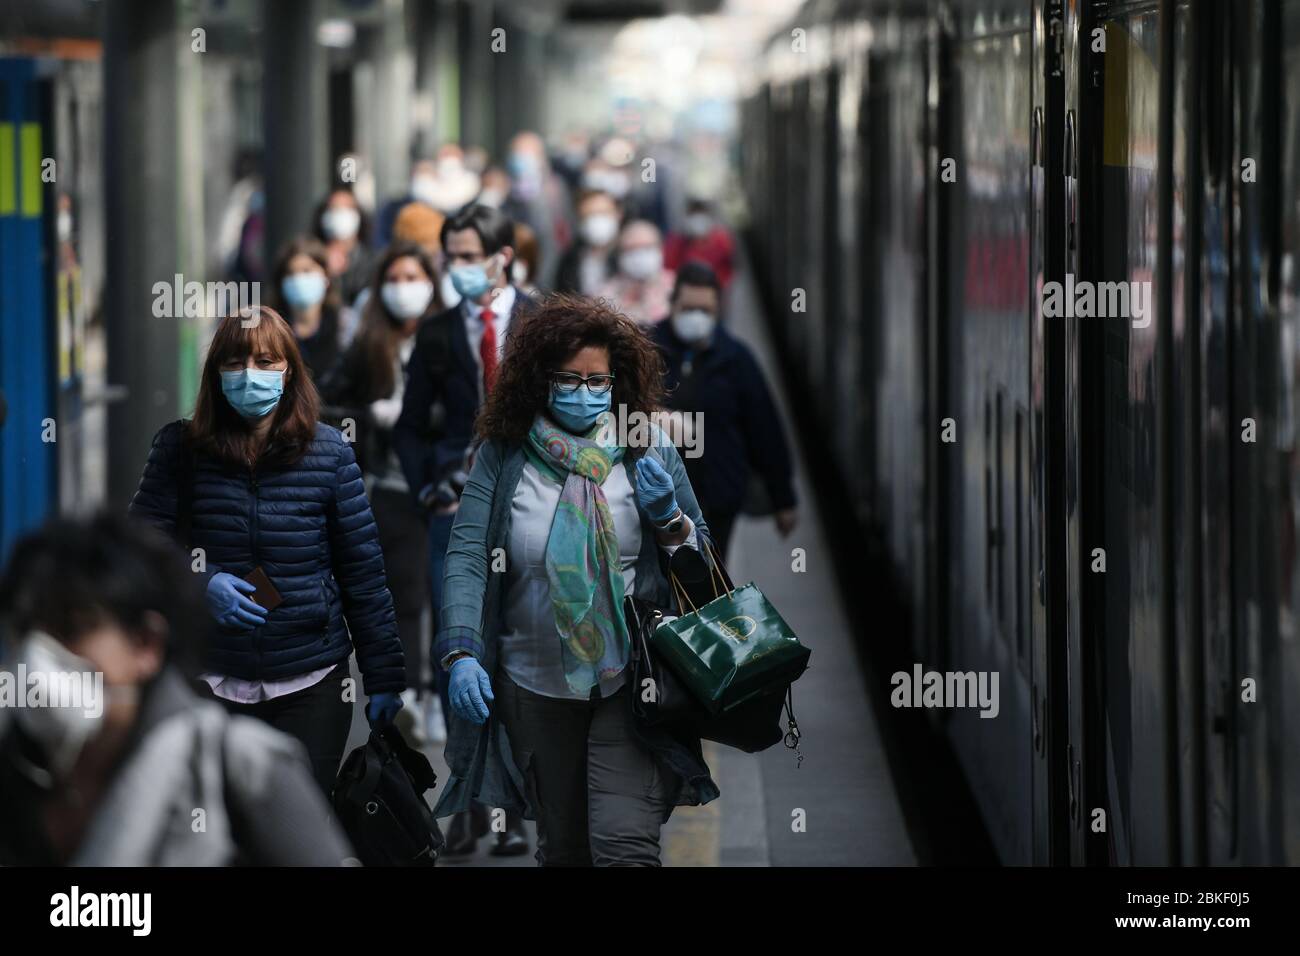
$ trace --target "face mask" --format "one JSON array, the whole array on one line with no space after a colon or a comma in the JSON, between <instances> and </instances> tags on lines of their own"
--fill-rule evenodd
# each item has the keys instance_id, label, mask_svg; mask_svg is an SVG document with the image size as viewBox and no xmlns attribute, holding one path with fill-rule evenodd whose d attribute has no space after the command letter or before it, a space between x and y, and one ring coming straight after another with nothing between
<instances>
[{"instance_id":1,"label":"face mask","mask_svg":"<svg viewBox=\"0 0 1300 956\"><path fill-rule=\"evenodd\" d=\"M511 271L512 281L517 285L522 285L526 283L528 278L528 269L526 264L521 260L516 260L512 265Z\"/></svg>"},{"instance_id":2,"label":"face mask","mask_svg":"<svg viewBox=\"0 0 1300 956\"><path fill-rule=\"evenodd\" d=\"M357 235L360 223L360 213L354 208L345 206L329 207L323 212L321 222L322 231L327 238L334 240L344 240L353 238Z\"/></svg>"},{"instance_id":3,"label":"face mask","mask_svg":"<svg viewBox=\"0 0 1300 956\"><path fill-rule=\"evenodd\" d=\"M73 223L71 214L66 211L61 211L57 214L56 223L57 237L59 241L66 242L71 240Z\"/></svg>"},{"instance_id":4,"label":"face mask","mask_svg":"<svg viewBox=\"0 0 1300 956\"><path fill-rule=\"evenodd\" d=\"M427 280L403 282L385 282L381 287L381 298L384 305L392 315L403 321L414 319L424 314L433 296L433 283Z\"/></svg>"},{"instance_id":5,"label":"face mask","mask_svg":"<svg viewBox=\"0 0 1300 956\"><path fill-rule=\"evenodd\" d=\"M476 201L478 204L494 208L500 208L505 199L505 195L501 191L493 189L484 189L480 193Z\"/></svg>"},{"instance_id":6,"label":"face mask","mask_svg":"<svg viewBox=\"0 0 1300 956\"><path fill-rule=\"evenodd\" d=\"M660 249L654 247L629 250L622 253L619 258L620 271L632 278L638 280L646 280L656 275L662 271L662 254Z\"/></svg>"},{"instance_id":7,"label":"face mask","mask_svg":"<svg viewBox=\"0 0 1300 956\"><path fill-rule=\"evenodd\" d=\"M693 213L686 216L684 225L686 234L696 238L702 237L708 234L712 225L711 217L706 213Z\"/></svg>"},{"instance_id":8,"label":"face mask","mask_svg":"<svg viewBox=\"0 0 1300 956\"><path fill-rule=\"evenodd\" d=\"M455 287L452 281L451 275L448 273L442 276L439 284L439 288L442 304L447 308L455 308L460 302L462 297Z\"/></svg>"},{"instance_id":9,"label":"face mask","mask_svg":"<svg viewBox=\"0 0 1300 956\"><path fill-rule=\"evenodd\" d=\"M592 429L600 415L611 408L612 390L599 395L592 394L584 383L572 392L562 392L553 385L550 401L548 407L552 417L561 427L574 434L585 434Z\"/></svg>"},{"instance_id":10,"label":"face mask","mask_svg":"<svg viewBox=\"0 0 1300 956\"><path fill-rule=\"evenodd\" d=\"M583 240L590 245L599 247L606 245L614 239L618 232L619 224L617 217L612 214L604 213L596 213L586 217L581 221L580 228Z\"/></svg>"},{"instance_id":11,"label":"face mask","mask_svg":"<svg viewBox=\"0 0 1300 956\"><path fill-rule=\"evenodd\" d=\"M313 271L284 276L281 285L281 292L290 307L296 309L306 309L314 306L323 300L327 287L327 281L324 273Z\"/></svg>"},{"instance_id":12,"label":"face mask","mask_svg":"<svg viewBox=\"0 0 1300 956\"><path fill-rule=\"evenodd\" d=\"M423 202L431 206L435 205L434 201L438 194L437 182L432 176L424 175L412 177L410 188L410 194L415 200Z\"/></svg>"},{"instance_id":13,"label":"face mask","mask_svg":"<svg viewBox=\"0 0 1300 956\"><path fill-rule=\"evenodd\" d=\"M15 708L15 721L44 754L47 768L57 777L64 777L71 771L84 748L102 729L106 702L102 698L96 701L82 699L79 706L59 706L26 707ZM85 680L79 675L98 672L93 663L75 654L54 638L41 632L31 632L18 644L16 664L21 663L29 676L38 673L45 674L47 684L53 685L55 674L75 674L78 682ZM103 689L102 674L96 682L97 689Z\"/></svg>"},{"instance_id":14,"label":"face mask","mask_svg":"<svg viewBox=\"0 0 1300 956\"><path fill-rule=\"evenodd\" d=\"M278 404L283 392L284 372L279 370L256 370L247 368L237 371L221 371L223 393L234 410L246 419L259 419L272 411Z\"/></svg>"},{"instance_id":15,"label":"face mask","mask_svg":"<svg viewBox=\"0 0 1300 956\"><path fill-rule=\"evenodd\" d=\"M691 309L673 313L671 317L672 327L679 338L688 343L703 341L711 335L716 325L716 318L709 312L697 309Z\"/></svg>"},{"instance_id":16,"label":"face mask","mask_svg":"<svg viewBox=\"0 0 1300 956\"><path fill-rule=\"evenodd\" d=\"M456 291L464 298L476 300L482 297L492 286L493 280L489 278L487 269L489 263L493 262L495 256L489 258L487 263L481 263L469 264L455 267L450 270L450 275Z\"/></svg>"},{"instance_id":17,"label":"face mask","mask_svg":"<svg viewBox=\"0 0 1300 956\"><path fill-rule=\"evenodd\" d=\"M516 152L509 155L506 162L506 167L511 176L516 178L529 176L537 172L540 166L534 153Z\"/></svg>"}]
</instances>

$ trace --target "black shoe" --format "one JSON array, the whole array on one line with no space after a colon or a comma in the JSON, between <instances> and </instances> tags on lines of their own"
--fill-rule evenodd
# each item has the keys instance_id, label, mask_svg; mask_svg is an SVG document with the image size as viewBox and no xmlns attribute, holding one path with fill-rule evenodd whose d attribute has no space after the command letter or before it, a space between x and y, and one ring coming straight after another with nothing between
<instances>
[{"instance_id":1,"label":"black shoe","mask_svg":"<svg viewBox=\"0 0 1300 956\"><path fill-rule=\"evenodd\" d=\"M522 855L528 851L529 845L523 822L522 816L514 813L507 813L507 830L498 834L496 842L489 852L494 856L509 856Z\"/></svg>"},{"instance_id":2,"label":"black shoe","mask_svg":"<svg viewBox=\"0 0 1300 956\"><path fill-rule=\"evenodd\" d=\"M446 834L446 845L440 856L454 857L471 855L476 851L478 837L471 828L471 814L467 812L461 812L453 815Z\"/></svg>"},{"instance_id":3,"label":"black shoe","mask_svg":"<svg viewBox=\"0 0 1300 956\"><path fill-rule=\"evenodd\" d=\"M481 837L487 835L490 831L490 827L487 810L484 806L476 803L472 803L470 812L473 832L475 838Z\"/></svg>"}]
</instances>

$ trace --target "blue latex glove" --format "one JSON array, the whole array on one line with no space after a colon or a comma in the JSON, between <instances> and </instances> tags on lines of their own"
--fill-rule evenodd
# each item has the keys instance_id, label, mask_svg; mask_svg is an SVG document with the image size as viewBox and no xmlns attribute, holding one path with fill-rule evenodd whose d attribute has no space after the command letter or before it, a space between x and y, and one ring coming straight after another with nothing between
<instances>
[{"instance_id":1,"label":"blue latex glove","mask_svg":"<svg viewBox=\"0 0 1300 956\"><path fill-rule=\"evenodd\" d=\"M217 622L225 628L248 630L265 623L267 610L245 596L257 591L254 585L234 575L224 572L217 572L209 581L206 593L208 604Z\"/></svg>"},{"instance_id":2,"label":"blue latex glove","mask_svg":"<svg viewBox=\"0 0 1300 956\"><path fill-rule=\"evenodd\" d=\"M671 476L657 461L644 456L636 461L636 491L638 503L654 522L664 522L679 509L675 497L675 485Z\"/></svg>"},{"instance_id":3,"label":"blue latex glove","mask_svg":"<svg viewBox=\"0 0 1300 956\"><path fill-rule=\"evenodd\" d=\"M392 692L382 692L370 695L365 711L367 719L373 729L378 729L391 724L396 715L404 706L399 694Z\"/></svg>"},{"instance_id":4,"label":"blue latex glove","mask_svg":"<svg viewBox=\"0 0 1300 956\"><path fill-rule=\"evenodd\" d=\"M477 660L472 657L465 657L454 662L450 671L449 699L453 709L457 715L476 724L484 724L489 714L489 706L494 700L489 677Z\"/></svg>"}]
</instances>

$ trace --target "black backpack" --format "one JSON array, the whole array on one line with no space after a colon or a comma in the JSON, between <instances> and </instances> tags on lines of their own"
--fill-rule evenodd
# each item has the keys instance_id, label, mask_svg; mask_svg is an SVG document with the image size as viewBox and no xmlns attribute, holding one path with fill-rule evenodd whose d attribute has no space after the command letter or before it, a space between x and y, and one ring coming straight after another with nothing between
<instances>
[{"instance_id":1,"label":"black backpack","mask_svg":"<svg viewBox=\"0 0 1300 956\"><path fill-rule=\"evenodd\" d=\"M390 724L381 730L372 730L367 743L354 749L345 760L337 778L332 797L334 811L362 863L367 866L433 866L446 842L423 795L435 786L437 778L427 758L407 744L395 727Z\"/></svg>"}]
</instances>

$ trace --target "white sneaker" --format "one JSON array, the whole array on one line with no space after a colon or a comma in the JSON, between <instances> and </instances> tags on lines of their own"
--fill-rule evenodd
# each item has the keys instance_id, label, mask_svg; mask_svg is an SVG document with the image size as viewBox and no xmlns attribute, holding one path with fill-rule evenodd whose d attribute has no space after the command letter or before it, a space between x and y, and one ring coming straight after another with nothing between
<instances>
[{"instance_id":1,"label":"white sneaker","mask_svg":"<svg viewBox=\"0 0 1300 956\"><path fill-rule=\"evenodd\" d=\"M447 738L446 723L442 710L440 696L434 692L430 697L425 710L425 735L430 742L437 743L445 743Z\"/></svg>"}]
</instances>

